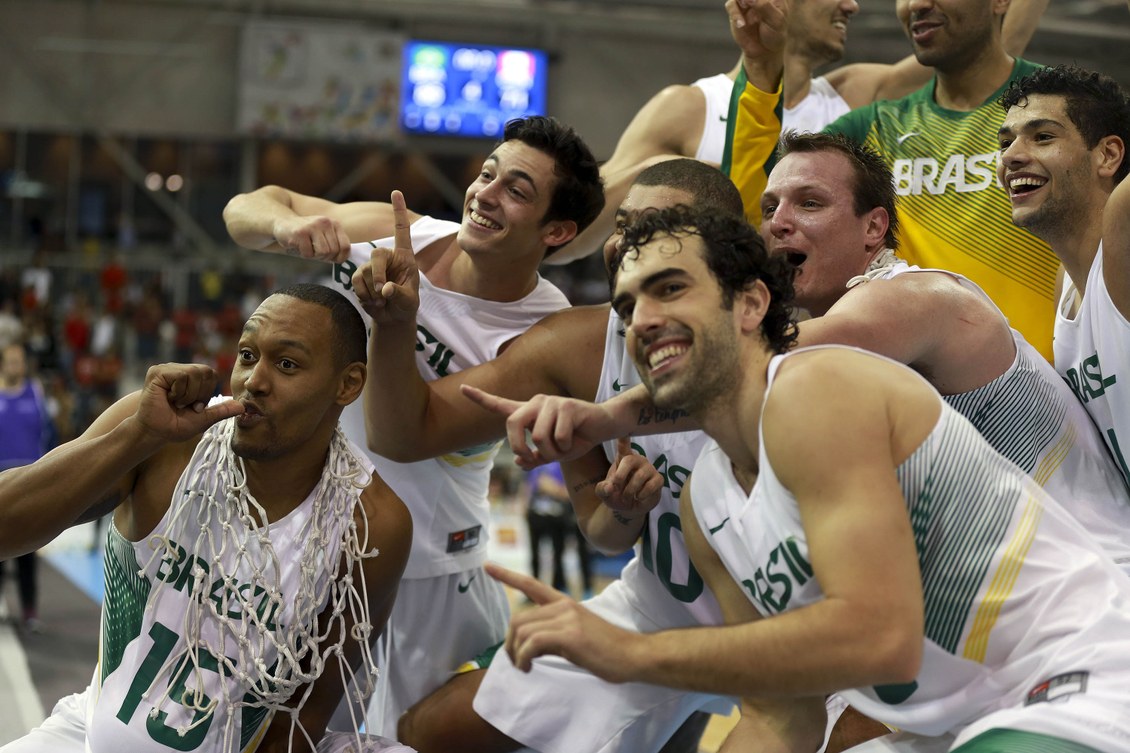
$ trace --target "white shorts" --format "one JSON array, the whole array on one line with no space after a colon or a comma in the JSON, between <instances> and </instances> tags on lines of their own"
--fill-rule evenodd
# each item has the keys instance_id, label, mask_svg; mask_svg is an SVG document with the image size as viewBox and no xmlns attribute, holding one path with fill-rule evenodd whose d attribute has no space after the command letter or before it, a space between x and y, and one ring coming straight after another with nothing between
<instances>
[{"instance_id":1,"label":"white shorts","mask_svg":"<svg viewBox=\"0 0 1130 753\"><path fill-rule=\"evenodd\" d=\"M46 720L22 737L0 747L2 753L86 753L86 716L88 687L85 691L67 696L59 700Z\"/></svg>"},{"instance_id":2,"label":"white shorts","mask_svg":"<svg viewBox=\"0 0 1130 753\"><path fill-rule=\"evenodd\" d=\"M520 743L542 753L613 753L652 753L659 750L693 712L701 710L723 714L731 713L735 701L720 696L676 690L643 683L610 684L558 657L542 657L535 661L529 674L516 670L503 650L498 651L473 702L474 710L492 725ZM654 632L662 628L630 605L622 581L615 581L598 596L583 602L591 611L618 626L639 632Z\"/></svg>"},{"instance_id":3,"label":"white shorts","mask_svg":"<svg viewBox=\"0 0 1130 753\"><path fill-rule=\"evenodd\" d=\"M445 683L461 663L503 640L509 619L509 603L502 585L489 577L480 566L460 573L430 578L402 580L388 624L378 642L376 655L380 673L366 719L366 731L396 739L398 719L407 709Z\"/></svg>"},{"instance_id":4,"label":"white shorts","mask_svg":"<svg viewBox=\"0 0 1130 753\"><path fill-rule=\"evenodd\" d=\"M356 747L357 733L341 732L328 732L319 742L316 749L317 753L417 753L413 748L381 737L365 734L360 735L361 748Z\"/></svg>"}]
</instances>

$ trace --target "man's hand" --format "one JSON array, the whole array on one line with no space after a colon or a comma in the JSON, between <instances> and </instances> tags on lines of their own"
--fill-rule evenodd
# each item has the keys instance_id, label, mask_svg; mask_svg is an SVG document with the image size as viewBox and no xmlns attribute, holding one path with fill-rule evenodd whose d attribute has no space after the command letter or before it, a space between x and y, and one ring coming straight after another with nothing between
<instances>
[{"instance_id":1,"label":"man's hand","mask_svg":"<svg viewBox=\"0 0 1130 753\"><path fill-rule=\"evenodd\" d=\"M327 216L291 216L280 218L274 222L273 235L280 248L289 255L334 263L344 262L350 257L350 241L340 222Z\"/></svg>"},{"instance_id":2,"label":"man's hand","mask_svg":"<svg viewBox=\"0 0 1130 753\"><path fill-rule=\"evenodd\" d=\"M376 248L371 254L370 261L359 268L352 276L352 285L361 305L376 323L403 322L414 322L419 305L419 274L411 239L411 226L404 198L400 191L393 191L391 197L394 219L394 249Z\"/></svg>"},{"instance_id":3,"label":"man's hand","mask_svg":"<svg viewBox=\"0 0 1130 753\"><path fill-rule=\"evenodd\" d=\"M617 455L605 479L595 486L595 493L607 507L630 518L640 518L658 505L664 484L664 478L647 458L633 450L630 438L617 439Z\"/></svg>"},{"instance_id":4,"label":"man's hand","mask_svg":"<svg viewBox=\"0 0 1130 753\"><path fill-rule=\"evenodd\" d=\"M743 54L743 64L750 79L754 81L755 71L750 68L760 68L773 59L774 65L780 64L780 58L784 49L787 31L787 4L785 0L727 0L725 7L730 20L731 35Z\"/></svg>"},{"instance_id":5,"label":"man's hand","mask_svg":"<svg viewBox=\"0 0 1130 753\"><path fill-rule=\"evenodd\" d=\"M647 654L642 649L646 636L617 627L597 616L571 598L531 577L488 563L485 569L491 577L525 594L537 606L512 616L504 647L515 667L528 673L535 658L547 654L558 655L609 682L617 683L633 680L632 659Z\"/></svg>"},{"instance_id":6,"label":"man's hand","mask_svg":"<svg viewBox=\"0 0 1130 753\"><path fill-rule=\"evenodd\" d=\"M517 464L527 470L549 462L575 459L583 455L605 440L616 436L612 417L602 405L575 399L556 396L538 395L525 402L510 400L493 395L465 383L461 388L463 394L484 408L507 417L507 437Z\"/></svg>"},{"instance_id":7,"label":"man's hand","mask_svg":"<svg viewBox=\"0 0 1130 753\"><path fill-rule=\"evenodd\" d=\"M225 401L209 407L208 402L215 393L219 380L217 372L211 367L195 364L161 364L148 368L135 414L140 426L153 438L162 442L180 442L196 436L217 422L244 413L243 405L235 400Z\"/></svg>"}]
</instances>

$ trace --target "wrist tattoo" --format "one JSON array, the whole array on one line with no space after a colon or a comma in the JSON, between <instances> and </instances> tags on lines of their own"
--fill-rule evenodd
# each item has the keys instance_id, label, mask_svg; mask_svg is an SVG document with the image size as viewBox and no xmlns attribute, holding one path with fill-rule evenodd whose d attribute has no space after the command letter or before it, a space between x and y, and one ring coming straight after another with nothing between
<instances>
[{"instance_id":1,"label":"wrist tattoo","mask_svg":"<svg viewBox=\"0 0 1130 753\"><path fill-rule=\"evenodd\" d=\"M605 477L601 476L592 478L576 484L572 488L572 492L578 492L588 487L593 487Z\"/></svg>"},{"instance_id":2,"label":"wrist tattoo","mask_svg":"<svg viewBox=\"0 0 1130 753\"><path fill-rule=\"evenodd\" d=\"M619 523L626 526L640 523L639 517L634 519L626 516L617 510L612 510L612 517Z\"/></svg>"},{"instance_id":3,"label":"wrist tattoo","mask_svg":"<svg viewBox=\"0 0 1130 753\"><path fill-rule=\"evenodd\" d=\"M681 409L668 410L657 408L640 408L637 425L644 425L655 423L669 422L674 423L679 419L684 417L688 417L689 413Z\"/></svg>"}]
</instances>

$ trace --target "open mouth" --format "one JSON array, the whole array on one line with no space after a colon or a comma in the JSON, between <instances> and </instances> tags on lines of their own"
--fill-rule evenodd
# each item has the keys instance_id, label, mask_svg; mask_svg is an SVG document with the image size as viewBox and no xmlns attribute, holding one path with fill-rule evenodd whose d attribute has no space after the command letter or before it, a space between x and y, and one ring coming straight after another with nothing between
<instances>
[{"instance_id":1,"label":"open mouth","mask_svg":"<svg viewBox=\"0 0 1130 753\"><path fill-rule=\"evenodd\" d=\"M261 422L265 417L261 410L253 403L249 401L243 401L244 412L236 417L236 422L239 427L244 428L249 428Z\"/></svg>"},{"instance_id":2,"label":"open mouth","mask_svg":"<svg viewBox=\"0 0 1130 753\"><path fill-rule=\"evenodd\" d=\"M911 38L915 42L925 42L930 40L937 30L941 28L941 23L932 21L920 21L911 24L910 29Z\"/></svg>"},{"instance_id":3,"label":"open mouth","mask_svg":"<svg viewBox=\"0 0 1130 753\"><path fill-rule=\"evenodd\" d=\"M665 372L689 350L689 344L680 342L681 343L668 343L653 348L646 354L646 361L650 374L654 376Z\"/></svg>"},{"instance_id":4,"label":"open mouth","mask_svg":"<svg viewBox=\"0 0 1130 753\"><path fill-rule=\"evenodd\" d=\"M468 213L468 216L472 223L482 228L490 230L499 230L502 226L498 223L480 214L472 208Z\"/></svg>"},{"instance_id":5,"label":"open mouth","mask_svg":"<svg viewBox=\"0 0 1130 753\"><path fill-rule=\"evenodd\" d=\"M1018 176L1009 179L1008 186L1010 195L1014 197L1020 197L1032 193L1036 191L1047 183L1047 179L1034 176Z\"/></svg>"},{"instance_id":6,"label":"open mouth","mask_svg":"<svg viewBox=\"0 0 1130 753\"><path fill-rule=\"evenodd\" d=\"M786 254L786 259L790 266L791 266L795 269L799 270L807 260L807 255L796 251L788 251Z\"/></svg>"}]
</instances>

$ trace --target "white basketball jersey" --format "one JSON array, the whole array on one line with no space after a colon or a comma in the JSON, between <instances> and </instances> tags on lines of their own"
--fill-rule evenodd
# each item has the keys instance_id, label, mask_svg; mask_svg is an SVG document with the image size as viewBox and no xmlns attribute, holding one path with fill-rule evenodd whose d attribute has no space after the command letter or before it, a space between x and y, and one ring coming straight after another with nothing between
<instances>
[{"instance_id":1,"label":"white basketball jersey","mask_svg":"<svg viewBox=\"0 0 1130 753\"><path fill-rule=\"evenodd\" d=\"M1130 378L1125 369L1130 363L1130 324L1114 305L1106 286L1103 273L1103 250L1101 242L1089 273L1079 310L1073 319L1067 316L1078 291L1069 276L1065 276L1063 293L1056 313L1053 344L1055 369L1067 382L1097 426L1128 484L1130 475L1126 457L1130 449L1125 443L1130 440L1130 388L1126 385Z\"/></svg>"},{"instance_id":2,"label":"white basketball jersey","mask_svg":"<svg viewBox=\"0 0 1130 753\"><path fill-rule=\"evenodd\" d=\"M718 74L714 76L699 79L691 84L703 92L705 100L705 112L702 136L694 157L699 160L716 164L721 164L726 143L727 119L734 81L725 74Z\"/></svg>"},{"instance_id":3,"label":"white basketball jersey","mask_svg":"<svg viewBox=\"0 0 1130 753\"><path fill-rule=\"evenodd\" d=\"M897 728L929 736L956 731L994 711L1056 700L1056 713L1078 710L1080 718L1093 719L1088 677L1105 693L1119 719L1101 720L1109 730L1080 732L1079 740L1108 750L1110 737L1089 737L1114 730L1126 740L1130 730L1130 689L1125 680L1130 640L1130 582L1065 510L1009 461L993 451L968 421L944 403L935 429L896 471L912 525L922 578L925 612L924 654L918 676L911 683L844 690L841 695L864 714ZM703 449L691 480L695 514L702 531L734 579L760 613L769 616L807 606L825 598L815 575L796 499L774 474L760 427L759 476L748 498L738 489L729 461L714 441ZM782 360L812 349L803 349L770 360L767 396ZM1111 689L1111 668L1121 673Z\"/></svg>"},{"instance_id":4,"label":"white basketball jersey","mask_svg":"<svg viewBox=\"0 0 1130 753\"><path fill-rule=\"evenodd\" d=\"M271 720L267 709L237 706L237 701L254 702L254 673L239 677L237 636L233 635L242 619L246 637L272 671L284 635L279 628L293 621L303 567L316 567L316 594L338 568L343 531L353 517L324 514L314 503L315 496L337 469L327 470L310 496L286 516L265 529L276 559L258 541L259 532L246 528L235 533L247 553L242 559L217 520L211 517L207 536L200 536L202 500L208 489L224 489L239 482L221 472L205 450L209 436L231 437L221 433L230 421L211 426L179 480L169 509L152 534L135 543L126 539L111 522L104 566L106 582L99 641L99 662L87 709L88 750L166 753L171 750L223 753L255 750ZM204 646L186 646L185 634L193 617L192 599L205 598L237 624L222 630L207 611L199 629L200 641L222 649L219 656ZM202 690L206 698L218 703L210 715L181 702L195 690ZM371 467L357 447L349 446L365 473L354 488L354 504L371 477ZM236 594L255 603L256 618L245 614ZM328 545L312 544L316 530L324 532ZM230 748L223 741L229 723L234 737ZM249 562L258 563L263 577L255 578ZM190 650L198 655L195 668L186 660ZM226 541L228 546L213 553L208 536L215 546ZM278 590L273 594L261 584L265 579ZM312 526L316 511L323 517L319 526ZM313 612L320 615L326 603L325 597ZM327 671L340 671L327 662Z\"/></svg>"},{"instance_id":5,"label":"white basketball jersey","mask_svg":"<svg viewBox=\"0 0 1130 753\"><path fill-rule=\"evenodd\" d=\"M824 76L811 79L809 92L794 108L784 108L782 115L782 130L794 130L804 133L816 133L851 109L847 103Z\"/></svg>"},{"instance_id":6,"label":"white basketball jersey","mask_svg":"<svg viewBox=\"0 0 1130 753\"><path fill-rule=\"evenodd\" d=\"M636 609L664 628L689 626L697 624L721 624L721 614L716 601L691 563L686 548L679 511L679 496L706 436L699 431L632 437L632 445L636 451L648 458L665 479L660 501L650 514L641 540L636 546L636 557L625 566L620 580L630 601ZM625 331L621 319L610 309L603 364L596 400L602 402L631 387L642 383L634 364L626 352ZM603 447L610 462L615 460L616 442L606 442Z\"/></svg>"},{"instance_id":7,"label":"white basketball jersey","mask_svg":"<svg viewBox=\"0 0 1130 753\"><path fill-rule=\"evenodd\" d=\"M1042 355L1013 328L1016 356L1007 371L986 385L966 393L942 396L944 400L971 422L995 450L1019 466L1084 525L1118 564L1130 572L1130 492L1084 407ZM944 270L925 270L901 262L877 279L889 279L903 273L937 272L949 275L989 302L988 296L970 279Z\"/></svg>"},{"instance_id":8,"label":"white basketball jersey","mask_svg":"<svg viewBox=\"0 0 1130 753\"><path fill-rule=\"evenodd\" d=\"M407 505L413 518L413 544L404 578L423 578L449 574L480 566L485 562L490 518L488 497L490 469L501 442L497 441L441 457L413 463L398 463L367 452L379 475ZM420 306L417 316L417 365L422 376L429 381L496 358L501 347L547 315L570 305L562 292L540 276L536 288L524 298L511 302L487 301L436 287L420 274ZM343 291L356 304L350 280L354 271L369 260L373 247L392 247L392 237L353 245L350 262L334 265L333 287ZM436 241L456 235L460 225L423 216L412 225L412 242L416 254ZM367 448L362 401L358 400L343 412L341 422L347 437ZM363 313L367 326L371 326L369 317Z\"/></svg>"}]
</instances>

